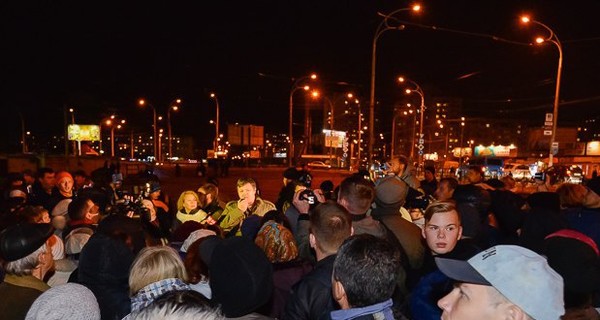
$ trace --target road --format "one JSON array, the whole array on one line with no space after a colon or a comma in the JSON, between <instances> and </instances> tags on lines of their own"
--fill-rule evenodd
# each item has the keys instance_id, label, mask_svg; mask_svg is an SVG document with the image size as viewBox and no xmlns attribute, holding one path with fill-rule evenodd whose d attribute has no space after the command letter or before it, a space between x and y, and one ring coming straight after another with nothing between
<instances>
[{"instance_id":1,"label":"road","mask_svg":"<svg viewBox=\"0 0 600 320\"><path fill-rule=\"evenodd\" d=\"M226 201L237 199L236 182L238 178L245 177L250 177L256 180L262 198L270 201L275 202L282 185L283 171L287 168L281 167L256 167L248 168L230 167L228 177L217 177L219 185L219 196L221 200ZM184 190L196 190L208 179L196 176L196 165L181 165L181 174L178 178L175 173L175 166L165 165L155 168L154 172L160 179L162 189L174 202ZM325 180L331 180L337 186L343 179L349 175L348 170L336 170L332 169L328 170L313 169L310 171L313 176L312 188L317 188ZM209 170L207 175L214 176L214 173Z\"/></svg>"}]
</instances>

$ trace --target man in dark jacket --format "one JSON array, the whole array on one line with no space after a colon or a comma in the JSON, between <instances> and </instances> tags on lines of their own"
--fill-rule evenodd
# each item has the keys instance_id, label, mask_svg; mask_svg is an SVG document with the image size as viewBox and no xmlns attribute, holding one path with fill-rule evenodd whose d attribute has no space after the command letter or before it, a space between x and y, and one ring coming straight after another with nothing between
<instances>
[{"instance_id":1,"label":"man in dark jacket","mask_svg":"<svg viewBox=\"0 0 600 320\"><path fill-rule=\"evenodd\" d=\"M292 291L285 308L285 314L284 319L318 319L326 316L336 308L331 293L332 284L331 279L334 263L338 249L345 239L351 235L352 229L352 222L349 214L341 205L331 202L326 202L317 206L309 217L307 209L300 217L298 227L299 231L298 235L302 234L302 230L306 231L310 229L309 239L310 245L315 251L317 260L314 270L303 277L297 284L292 287Z\"/></svg>"}]
</instances>

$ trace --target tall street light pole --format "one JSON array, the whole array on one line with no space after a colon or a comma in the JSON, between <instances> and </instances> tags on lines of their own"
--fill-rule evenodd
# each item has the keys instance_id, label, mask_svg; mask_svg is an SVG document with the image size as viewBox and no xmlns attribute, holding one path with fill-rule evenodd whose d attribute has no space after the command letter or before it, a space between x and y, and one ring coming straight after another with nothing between
<instances>
[{"instance_id":1,"label":"tall street light pole","mask_svg":"<svg viewBox=\"0 0 600 320\"><path fill-rule=\"evenodd\" d=\"M173 158L172 147L172 138L171 117L171 111L177 111L179 107L178 104L181 103L181 99L177 99L172 102L169 105L167 113L168 137L168 152L169 158Z\"/></svg>"},{"instance_id":2,"label":"tall street light pole","mask_svg":"<svg viewBox=\"0 0 600 320\"><path fill-rule=\"evenodd\" d=\"M290 166L294 163L292 163L294 155L293 127L293 97L295 92L301 89L307 91L311 88L308 85L300 86L301 82L310 79L314 80L318 78L316 74L312 74L309 76L305 76L299 78L294 81L290 91L289 102L289 121L288 136L289 140L288 155L288 166Z\"/></svg>"},{"instance_id":3,"label":"tall street light pole","mask_svg":"<svg viewBox=\"0 0 600 320\"><path fill-rule=\"evenodd\" d=\"M143 99L139 99L138 103L142 108L143 106L147 105L152 108L153 112L153 144L154 152L153 150L155 161L158 161L159 156L157 144L158 137L157 132L157 116L156 109L153 105L148 103Z\"/></svg>"},{"instance_id":4,"label":"tall street light pole","mask_svg":"<svg viewBox=\"0 0 600 320\"><path fill-rule=\"evenodd\" d=\"M544 28L549 34L546 38L540 37L536 38L536 43L541 44L545 42L549 42L553 44L557 47L559 54L556 81L555 93L553 109L552 128L549 150L548 165L549 167L553 166L553 151L558 151L553 148L556 139L556 135L558 118L559 98L561 79L563 56L562 44L554 31L546 25L538 21L530 19L530 17L524 16L521 18L521 22L526 24L531 22Z\"/></svg>"},{"instance_id":5,"label":"tall street light pole","mask_svg":"<svg viewBox=\"0 0 600 320\"><path fill-rule=\"evenodd\" d=\"M371 162L373 157L373 148L375 140L374 135L375 102L376 68L376 62L377 42L379 38L385 31L392 30L403 30L405 25L393 26L389 24L390 17L393 21L393 16L404 11L413 11L417 12L421 9L420 5L415 5L408 8L402 8L392 12L384 16L384 20L380 22L376 30L372 43L371 75L369 108L369 135L368 152L369 162Z\"/></svg>"},{"instance_id":6,"label":"tall street light pole","mask_svg":"<svg viewBox=\"0 0 600 320\"><path fill-rule=\"evenodd\" d=\"M401 83L405 82L409 82L416 87L413 89L407 89L404 91L408 94L413 93L417 93L420 97L420 109L419 132L419 140L424 138L423 130L424 118L425 106L424 93L422 89L419 84L412 80L404 77L399 77L398 80ZM420 165L422 161L422 156L423 152L421 148L418 155L417 160L418 165ZM412 147L414 148L414 142ZM423 145L420 142L419 145ZM412 138L414 139L414 135Z\"/></svg>"},{"instance_id":7,"label":"tall street light pole","mask_svg":"<svg viewBox=\"0 0 600 320\"><path fill-rule=\"evenodd\" d=\"M217 152L218 147L219 131L219 116L220 108L218 98L216 94L211 92L210 97L215 100L216 112L215 130L215 134L214 145L213 145L215 157Z\"/></svg>"}]
</instances>

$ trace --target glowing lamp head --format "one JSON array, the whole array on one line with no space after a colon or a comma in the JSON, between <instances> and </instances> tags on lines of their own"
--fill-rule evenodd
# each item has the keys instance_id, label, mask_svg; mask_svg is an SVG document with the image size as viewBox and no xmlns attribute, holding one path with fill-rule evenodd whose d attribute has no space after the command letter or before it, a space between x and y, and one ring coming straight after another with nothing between
<instances>
[{"instance_id":1,"label":"glowing lamp head","mask_svg":"<svg viewBox=\"0 0 600 320\"><path fill-rule=\"evenodd\" d=\"M316 80L317 79L317 75L313 73L313 74L310 75L310 77L312 80Z\"/></svg>"},{"instance_id":2,"label":"glowing lamp head","mask_svg":"<svg viewBox=\"0 0 600 320\"><path fill-rule=\"evenodd\" d=\"M217 97L216 96L214 93L210 93L210 97L213 98Z\"/></svg>"},{"instance_id":3,"label":"glowing lamp head","mask_svg":"<svg viewBox=\"0 0 600 320\"><path fill-rule=\"evenodd\" d=\"M405 90L406 94L410 94L412 91L413 90L407 89Z\"/></svg>"},{"instance_id":4,"label":"glowing lamp head","mask_svg":"<svg viewBox=\"0 0 600 320\"><path fill-rule=\"evenodd\" d=\"M140 106L144 106L146 103L144 99L140 99L139 98L138 103Z\"/></svg>"},{"instance_id":5,"label":"glowing lamp head","mask_svg":"<svg viewBox=\"0 0 600 320\"><path fill-rule=\"evenodd\" d=\"M307 91L310 90L310 86L307 85L303 87L303 90Z\"/></svg>"},{"instance_id":6,"label":"glowing lamp head","mask_svg":"<svg viewBox=\"0 0 600 320\"><path fill-rule=\"evenodd\" d=\"M398 81L402 83L406 80L405 79L404 77L398 77Z\"/></svg>"},{"instance_id":7,"label":"glowing lamp head","mask_svg":"<svg viewBox=\"0 0 600 320\"><path fill-rule=\"evenodd\" d=\"M522 16L520 19L522 23L529 23L531 21L529 16Z\"/></svg>"},{"instance_id":8,"label":"glowing lamp head","mask_svg":"<svg viewBox=\"0 0 600 320\"><path fill-rule=\"evenodd\" d=\"M178 104L181 103L181 99L176 99L176 103Z\"/></svg>"},{"instance_id":9,"label":"glowing lamp head","mask_svg":"<svg viewBox=\"0 0 600 320\"><path fill-rule=\"evenodd\" d=\"M421 10L421 6L418 4L416 4L411 7L412 11L419 12Z\"/></svg>"},{"instance_id":10,"label":"glowing lamp head","mask_svg":"<svg viewBox=\"0 0 600 320\"><path fill-rule=\"evenodd\" d=\"M319 96L319 92L317 90L313 90L311 93L311 96L314 98L318 98Z\"/></svg>"},{"instance_id":11,"label":"glowing lamp head","mask_svg":"<svg viewBox=\"0 0 600 320\"><path fill-rule=\"evenodd\" d=\"M545 41L544 38L540 37L537 37L535 40L536 43L539 44L543 43Z\"/></svg>"}]
</instances>

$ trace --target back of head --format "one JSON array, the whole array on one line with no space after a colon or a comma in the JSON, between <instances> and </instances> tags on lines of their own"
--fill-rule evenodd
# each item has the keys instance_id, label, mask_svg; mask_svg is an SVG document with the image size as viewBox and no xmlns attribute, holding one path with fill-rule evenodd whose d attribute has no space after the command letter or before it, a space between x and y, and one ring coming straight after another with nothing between
<instances>
[{"instance_id":1,"label":"back of head","mask_svg":"<svg viewBox=\"0 0 600 320\"><path fill-rule=\"evenodd\" d=\"M269 261L273 263L286 262L293 260L298 256L298 250L295 239L291 231L281 224L271 220L265 223L260 229L255 239L255 244L264 251Z\"/></svg>"},{"instance_id":2,"label":"back of head","mask_svg":"<svg viewBox=\"0 0 600 320\"><path fill-rule=\"evenodd\" d=\"M98 303L94 295L89 289L82 285L74 283L66 283L50 288L37 298L27 313L26 319L31 320L62 319L85 320L100 320L100 311Z\"/></svg>"},{"instance_id":3,"label":"back of head","mask_svg":"<svg viewBox=\"0 0 600 320\"><path fill-rule=\"evenodd\" d=\"M343 286L350 306L355 308L364 307L383 302L391 298L397 283L398 272L401 267L400 253L394 245L383 239L367 234L351 236L339 249L333 268L333 279L340 282Z\"/></svg>"},{"instance_id":4,"label":"back of head","mask_svg":"<svg viewBox=\"0 0 600 320\"><path fill-rule=\"evenodd\" d=\"M205 194L210 194L212 197L213 202L216 202L218 198L219 191L217 186L211 183L205 183L201 188L200 186L199 192L203 192Z\"/></svg>"},{"instance_id":5,"label":"back of head","mask_svg":"<svg viewBox=\"0 0 600 320\"><path fill-rule=\"evenodd\" d=\"M556 192L560 198L560 202L563 207L579 207L584 205L585 197L587 193L587 188L583 185L568 183L564 183L557 188Z\"/></svg>"},{"instance_id":6,"label":"back of head","mask_svg":"<svg viewBox=\"0 0 600 320\"><path fill-rule=\"evenodd\" d=\"M359 177L352 176L345 179L341 182L339 191L338 202L343 203L347 210L352 214L364 214L370 208L371 204L375 197L375 190L372 184L368 181Z\"/></svg>"},{"instance_id":7,"label":"back of head","mask_svg":"<svg viewBox=\"0 0 600 320\"><path fill-rule=\"evenodd\" d=\"M330 201L318 205L310 216L310 224L311 234L313 234L317 241L318 246L321 251L328 255L336 253L339 247L343 242L347 238L351 235L352 229L352 220L350 215L346 209L337 203Z\"/></svg>"},{"instance_id":8,"label":"back of head","mask_svg":"<svg viewBox=\"0 0 600 320\"><path fill-rule=\"evenodd\" d=\"M85 216L87 212L88 201L91 198L85 197L80 196L75 198L69 203L68 208L68 213L70 220L75 221L79 221L84 220Z\"/></svg>"},{"instance_id":9,"label":"back of head","mask_svg":"<svg viewBox=\"0 0 600 320\"><path fill-rule=\"evenodd\" d=\"M380 180L376 187L375 186L376 196L375 201L378 207L389 207L398 208L402 206L405 202L409 191L408 185L404 182L395 177L391 176Z\"/></svg>"},{"instance_id":10,"label":"back of head","mask_svg":"<svg viewBox=\"0 0 600 320\"><path fill-rule=\"evenodd\" d=\"M53 234L53 230L51 224L33 223L19 223L3 230L0 234L0 260L7 262L16 261L29 256L40 249L45 243L48 238ZM37 263L37 255L35 259Z\"/></svg>"},{"instance_id":11,"label":"back of head","mask_svg":"<svg viewBox=\"0 0 600 320\"><path fill-rule=\"evenodd\" d=\"M225 319L218 308L212 306L209 300L199 293L192 290L179 290L168 292L160 296L145 308L130 314L129 319L134 320L152 320L156 319L171 320L220 320Z\"/></svg>"},{"instance_id":12,"label":"back of head","mask_svg":"<svg viewBox=\"0 0 600 320\"><path fill-rule=\"evenodd\" d=\"M214 301L220 305L224 314L229 318L240 317L251 313L268 302L273 290L273 272L271 264L262 250L249 240L243 237L233 237L216 242L209 259L210 285ZM201 255L204 246L201 246Z\"/></svg>"},{"instance_id":13,"label":"back of head","mask_svg":"<svg viewBox=\"0 0 600 320\"><path fill-rule=\"evenodd\" d=\"M164 279L177 278L187 282L187 273L184 265L178 253L173 248L166 246L154 246L152 247L147 247L141 250L132 265L129 277L129 282L130 294L133 295L146 286Z\"/></svg>"},{"instance_id":14,"label":"back of head","mask_svg":"<svg viewBox=\"0 0 600 320\"><path fill-rule=\"evenodd\" d=\"M593 293L600 287L600 259L598 253L598 248L594 240L581 233L574 230L564 229L547 236L544 241L544 253L548 260L548 264L561 275L564 280L565 297L565 308L576 307L585 307L585 304L589 302Z\"/></svg>"}]
</instances>

